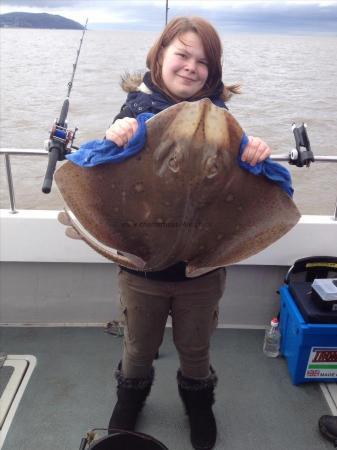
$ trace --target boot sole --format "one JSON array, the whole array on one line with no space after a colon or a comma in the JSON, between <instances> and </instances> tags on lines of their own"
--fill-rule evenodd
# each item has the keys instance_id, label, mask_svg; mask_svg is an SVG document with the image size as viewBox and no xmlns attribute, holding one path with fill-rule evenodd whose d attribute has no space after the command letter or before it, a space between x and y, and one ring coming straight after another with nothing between
<instances>
[{"instance_id":1,"label":"boot sole","mask_svg":"<svg viewBox=\"0 0 337 450\"><path fill-rule=\"evenodd\" d=\"M334 447L337 447L337 437L329 432L325 426L325 425L320 422L319 423L319 429L322 435L334 444Z\"/></svg>"}]
</instances>

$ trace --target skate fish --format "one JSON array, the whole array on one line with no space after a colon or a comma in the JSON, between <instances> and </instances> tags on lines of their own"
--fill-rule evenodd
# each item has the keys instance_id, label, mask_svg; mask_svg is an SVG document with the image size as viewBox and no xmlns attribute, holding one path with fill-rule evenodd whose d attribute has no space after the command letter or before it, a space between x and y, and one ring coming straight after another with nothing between
<instances>
[{"instance_id":1,"label":"skate fish","mask_svg":"<svg viewBox=\"0 0 337 450\"><path fill-rule=\"evenodd\" d=\"M119 164L105 164L90 168L82 168L70 161L62 165L55 174L55 179L65 203L65 207L73 226L87 243L100 254L121 265L135 270L148 271L162 270L180 261L187 262L186 275L190 278L206 273L216 268L234 264L263 250L288 232L299 220L300 214L292 199L276 184L263 176L256 176L239 167L238 162L239 149L243 134L242 128L229 112L212 104L207 98L196 102L182 102L159 113L147 122L147 142L145 148L137 155Z\"/></svg>"}]
</instances>

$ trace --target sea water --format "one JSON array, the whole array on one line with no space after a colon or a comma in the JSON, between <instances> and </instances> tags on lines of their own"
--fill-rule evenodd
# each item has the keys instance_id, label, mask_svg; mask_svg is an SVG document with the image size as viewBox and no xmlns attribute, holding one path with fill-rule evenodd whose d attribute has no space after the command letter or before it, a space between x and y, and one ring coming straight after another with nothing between
<instances>
[{"instance_id":1,"label":"sea water","mask_svg":"<svg viewBox=\"0 0 337 450\"><path fill-rule=\"evenodd\" d=\"M286 153L294 147L294 140L291 128L292 123L307 123L309 136L314 153L318 155L337 155L337 84L335 80L337 69L337 36L311 35L298 36L267 34L222 34L221 38L224 50L223 81L227 84L238 83L242 84L242 94L234 96L228 106L248 135L259 136L269 144L274 153ZM66 93L82 32L72 30L0 29L0 69L1 92L0 112L1 116L0 147L42 148L54 120L59 114ZM70 129L79 128L75 144L79 145L87 140L102 138L126 97L119 85L121 75L126 71L144 71L147 52L159 33L152 31L89 30L85 35L71 94L68 120ZM333 214L337 190L337 164L313 163L310 169L300 169L283 163L291 171L295 192L294 199L302 214ZM47 164L47 157L11 157L17 209L62 209L63 203L54 184L52 192L46 196L40 191ZM3 160L0 160L0 208L9 208L9 200Z\"/></svg>"}]
</instances>

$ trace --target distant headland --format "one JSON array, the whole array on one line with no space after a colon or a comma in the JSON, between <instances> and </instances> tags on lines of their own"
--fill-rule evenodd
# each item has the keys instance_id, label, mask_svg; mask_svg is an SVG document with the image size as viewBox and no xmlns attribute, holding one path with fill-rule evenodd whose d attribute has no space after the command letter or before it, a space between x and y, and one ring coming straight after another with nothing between
<instances>
[{"instance_id":1,"label":"distant headland","mask_svg":"<svg viewBox=\"0 0 337 450\"><path fill-rule=\"evenodd\" d=\"M13 13L0 14L0 28L28 28L51 29L66 29L83 30L84 26L77 22L63 17L58 15L54 15L45 13L35 13L15 12L11 12Z\"/></svg>"}]
</instances>

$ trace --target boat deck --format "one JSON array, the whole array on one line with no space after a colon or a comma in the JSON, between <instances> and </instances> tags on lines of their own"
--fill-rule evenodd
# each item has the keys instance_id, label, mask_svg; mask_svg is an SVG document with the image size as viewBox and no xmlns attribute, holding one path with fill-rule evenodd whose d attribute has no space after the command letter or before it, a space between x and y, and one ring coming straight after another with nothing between
<instances>
[{"instance_id":1,"label":"boat deck","mask_svg":"<svg viewBox=\"0 0 337 450\"><path fill-rule=\"evenodd\" d=\"M115 382L112 374L120 358L122 339L105 332L105 328L91 327L1 327L2 350L15 360L15 355L33 355L36 359L36 365L27 384L10 425L5 421L2 432L4 437L7 426L8 432L1 450L78 450L82 439L91 428L106 428L115 399ZM212 345L212 361L219 378L214 409L218 426L218 439L215 449L222 450L320 450L331 449L332 445L319 434L317 423L321 414L332 414L318 382L296 386L292 385L284 358L266 358L262 352L263 330L218 329L214 335ZM155 362L155 382L136 429L156 438L171 450L187 450L191 448L187 419L177 392L176 373L179 361L172 340L171 328L167 328L159 357ZM0 371L3 389L12 368L4 365Z\"/></svg>"}]
</instances>

